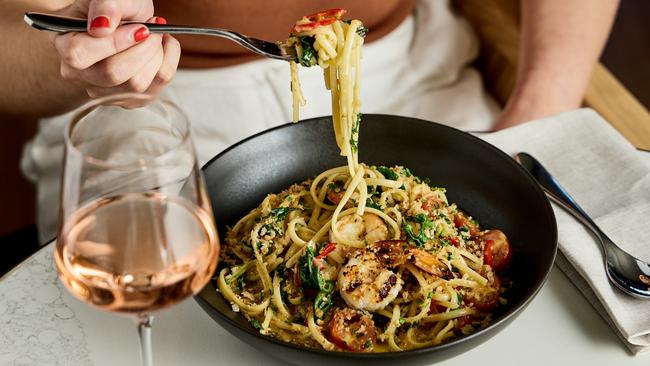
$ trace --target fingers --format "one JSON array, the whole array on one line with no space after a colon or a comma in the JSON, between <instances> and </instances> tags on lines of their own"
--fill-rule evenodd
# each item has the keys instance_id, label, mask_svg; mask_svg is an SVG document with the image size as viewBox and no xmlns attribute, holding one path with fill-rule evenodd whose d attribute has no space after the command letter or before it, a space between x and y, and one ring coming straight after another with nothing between
<instances>
[{"instance_id":1,"label":"fingers","mask_svg":"<svg viewBox=\"0 0 650 366\"><path fill-rule=\"evenodd\" d=\"M87 33L71 33L52 36L55 47L61 58L61 74L64 78L75 82L86 90L91 97L124 92L142 92L157 94L169 83L175 74L180 56L180 45L176 39L168 35L150 34L149 29L141 24L122 24L124 20L165 24L166 20L160 17L153 17L153 5L151 0L79 0L70 6L61 10L60 14L75 17L88 16L89 24Z\"/></svg>"},{"instance_id":2,"label":"fingers","mask_svg":"<svg viewBox=\"0 0 650 366\"><path fill-rule=\"evenodd\" d=\"M84 80L93 86L106 87L113 87L121 84L127 81L140 72L150 60L156 57L157 53L162 52L161 44L162 40L162 35L152 35L137 45L100 61L93 65L85 69L76 69L66 64L62 64L61 70L65 77L69 78L72 77Z\"/></svg>"},{"instance_id":3,"label":"fingers","mask_svg":"<svg viewBox=\"0 0 650 366\"><path fill-rule=\"evenodd\" d=\"M149 32L147 28L141 25L133 24L119 27L113 34L105 37L97 38L84 33L78 33L76 32L54 37L54 44L61 57L63 63L74 69L81 70L85 69L106 58L123 51L148 38Z\"/></svg>"},{"instance_id":4,"label":"fingers","mask_svg":"<svg viewBox=\"0 0 650 366\"><path fill-rule=\"evenodd\" d=\"M153 50L142 50L143 53L150 52L154 52L155 54L146 58L147 61L138 69L132 64L125 69L119 69L119 65L124 64L117 57L125 56L121 54L114 56L90 68L87 72L99 75L107 75L109 69L114 65L120 70L115 72L124 72L118 77L126 81L114 86L105 86L113 84L102 80L97 80L95 85L91 85L86 88L88 95L93 98L106 95L124 92L138 92L153 95L159 94L162 90L173 78L176 72L181 52L180 44L176 39L169 35L164 35L162 38L162 46L159 42L154 44L158 47ZM142 46L148 46L149 40L133 48L138 48ZM91 70L96 68L102 68L106 67L107 69L101 72L97 70ZM130 50L124 52L131 52ZM127 56L133 56L133 54Z\"/></svg>"},{"instance_id":5,"label":"fingers","mask_svg":"<svg viewBox=\"0 0 650 366\"><path fill-rule=\"evenodd\" d=\"M147 92L148 94L155 95L159 94L166 85L169 84L175 75L178 65L181 53L180 43L173 37L167 34L163 36L163 45L164 57L161 65L156 75Z\"/></svg>"},{"instance_id":6,"label":"fingers","mask_svg":"<svg viewBox=\"0 0 650 366\"><path fill-rule=\"evenodd\" d=\"M152 17L154 9L153 4L151 0L90 0L88 7L88 31L91 36L98 37L103 37L108 35L117 29L121 21L125 20L140 21L144 21Z\"/></svg>"},{"instance_id":7,"label":"fingers","mask_svg":"<svg viewBox=\"0 0 650 366\"><path fill-rule=\"evenodd\" d=\"M105 95L126 92L133 92L157 94L169 83L175 74L180 56L180 45L176 39L168 35L151 34L147 28L141 24L131 24L119 25L121 19L128 18L145 22L163 24L167 22L163 17L150 17L153 10L142 0L87 0L88 16L95 20L95 24L91 22L88 28L103 28L104 35L84 33L72 33L54 36L54 44L61 57L61 75L66 79L76 82L85 89L89 96L94 98ZM84 10L84 1L80 1L78 9L66 10L71 12Z\"/></svg>"},{"instance_id":8,"label":"fingers","mask_svg":"<svg viewBox=\"0 0 650 366\"><path fill-rule=\"evenodd\" d=\"M163 60L163 53L162 48L158 48L154 57L151 58L130 78L121 84L114 87L89 87L86 89L89 96L93 98L105 95L117 93L130 92L144 93L148 90L158 71Z\"/></svg>"}]
</instances>

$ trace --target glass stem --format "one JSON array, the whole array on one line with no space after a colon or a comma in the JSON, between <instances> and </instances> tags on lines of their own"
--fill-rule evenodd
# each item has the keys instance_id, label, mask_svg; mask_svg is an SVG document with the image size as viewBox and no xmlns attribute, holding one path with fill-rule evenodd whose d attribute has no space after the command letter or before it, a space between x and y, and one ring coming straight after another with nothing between
<instances>
[{"instance_id":1,"label":"glass stem","mask_svg":"<svg viewBox=\"0 0 650 366\"><path fill-rule=\"evenodd\" d=\"M139 340L140 345L141 365L144 366L153 366L152 354L151 339L151 329L153 318L153 316L146 314L139 314L136 321L137 321Z\"/></svg>"}]
</instances>

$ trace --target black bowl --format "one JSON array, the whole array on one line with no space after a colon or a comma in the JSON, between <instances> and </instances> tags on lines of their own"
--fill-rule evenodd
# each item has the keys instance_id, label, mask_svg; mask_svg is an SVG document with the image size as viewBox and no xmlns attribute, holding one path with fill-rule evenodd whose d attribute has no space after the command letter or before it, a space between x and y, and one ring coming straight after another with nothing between
<instances>
[{"instance_id":1,"label":"black bowl","mask_svg":"<svg viewBox=\"0 0 650 366\"><path fill-rule=\"evenodd\" d=\"M360 138L360 161L368 164L389 166L404 165L421 178L428 177L433 185L447 188L448 199L471 214L486 228L499 228L507 234L514 248L513 261L508 274L514 284L507 294L508 304L499 308L491 325L472 334L441 345L400 352L376 353L357 353L333 352L302 347L259 334L242 315L233 311L227 301L217 292L215 283L210 283L195 297L201 307L226 330L260 351L295 364L330 364L337 362L374 365L391 363L428 364L458 355L489 339L515 318L527 305L543 285L552 266L557 246L557 232L555 218L548 200L529 174L511 158L493 146L467 133L436 123L405 117L367 114L363 116ZM280 191L330 168L346 164L336 146L333 136L331 118L310 119L296 124L289 124L265 131L240 142L215 157L203 167L208 190L219 232L224 235L227 225L232 225L261 202L268 193Z\"/></svg>"}]
</instances>

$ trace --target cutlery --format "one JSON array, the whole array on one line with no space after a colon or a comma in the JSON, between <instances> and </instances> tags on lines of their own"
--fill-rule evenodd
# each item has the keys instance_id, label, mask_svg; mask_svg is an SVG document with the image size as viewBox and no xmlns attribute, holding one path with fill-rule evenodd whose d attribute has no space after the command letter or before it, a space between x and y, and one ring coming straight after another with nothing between
<instances>
[{"instance_id":1,"label":"cutlery","mask_svg":"<svg viewBox=\"0 0 650 366\"><path fill-rule=\"evenodd\" d=\"M552 175L534 157L524 152L516 154L516 159L535 179L551 200L558 204L592 231L600 243L603 249L606 272L609 279L614 285L624 292L637 298L650 299L650 265L626 252L613 242L584 211Z\"/></svg>"},{"instance_id":2,"label":"cutlery","mask_svg":"<svg viewBox=\"0 0 650 366\"><path fill-rule=\"evenodd\" d=\"M295 50L291 47L287 46L281 42L272 42L249 37L233 31L223 29L198 27L179 25L132 22L122 24L140 24L144 25L153 33L185 34L194 35L206 35L219 37L228 39L244 47L257 54L274 59L289 61L295 59ZM29 12L25 14L24 19L27 24L39 30L63 33L72 32L86 32L88 28L87 20L34 12Z\"/></svg>"}]
</instances>

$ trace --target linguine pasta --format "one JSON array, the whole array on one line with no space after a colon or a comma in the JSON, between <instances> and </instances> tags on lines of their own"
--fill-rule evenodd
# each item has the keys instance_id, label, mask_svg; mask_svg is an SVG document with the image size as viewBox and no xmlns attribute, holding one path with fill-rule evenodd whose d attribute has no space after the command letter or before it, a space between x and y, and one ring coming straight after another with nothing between
<instances>
[{"instance_id":1,"label":"linguine pasta","mask_svg":"<svg viewBox=\"0 0 650 366\"><path fill-rule=\"evenodd\" d=\"M318 65L323 69L325 86L331 92L332 108L332 117L336 140L342 156L346 156L348 160L348 165L356 170L358 166L358 134L361 117L360 111L361 105L359 94L361 49L365 34L367 30L359 20L344 21L339 18L346 12L337 8L323 13L305 17L297 22L286 45L295 47L298 61L290 61L291 75L291 88L293 100L293 121L297 122L299 118L299 107L307 103L301 90L298 74L298 63L306 67ZM328 13L332 16L328 19L320 19L326 17Z\"/></svg>"}]
</instances>

